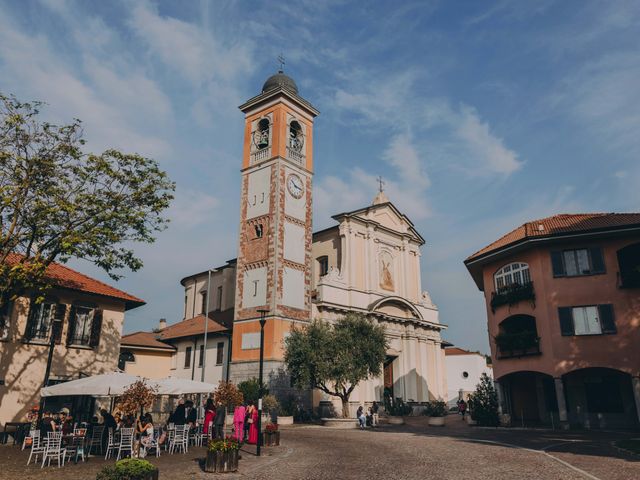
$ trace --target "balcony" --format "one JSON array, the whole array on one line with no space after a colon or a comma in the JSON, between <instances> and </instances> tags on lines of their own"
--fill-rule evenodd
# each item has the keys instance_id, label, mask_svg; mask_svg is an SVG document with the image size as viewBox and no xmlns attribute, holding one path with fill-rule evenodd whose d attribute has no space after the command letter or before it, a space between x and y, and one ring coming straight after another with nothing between
<instances>
[{"instance_id":1,"label":"balcony","mask_svg":"<svg viewBox=\"0 0 640 480\"><path fill-rule=\"evenodd\" d=\"M272 148L268 147L267 148L263 148L251 154L251 165L261 162L270 158L271 156L271 149Z\"/></svg>"},{"instance_id":2,"label":"balcony","mask_svg":"<svg viewBox=\"0 0 640 480\"><path fill-rule=\"evenodd\" d=\"M497 292L493 292L490 304L492 310L495 314L496 309L501 306L506 305L512 306L522 301L529 300L534 308L535 306L535 294L533 286L533 282L528 282L523 284L511 284L501 289Z\"/></svg>"},{"instance_id":3,"label":"balcony","mask_svg":"<svg viewBox=\"0 0 640 480\"><path fill-rule=\"evenodd\" d=\"M499 354L497 359L516 358L526 356L541 355L539 343L540 339L535 331L524 330L519 332L511 333L503 332L494 337Z\"/></svg>"},{"instance_id":4,"label":"balcony","mask_svg":"<svg viewBox=\"0 0 640 480\"><path fill-rule=\"evenodd\" d=\"M297 163L304 166L304 162L305 156L301 153L295 150L288 146L287 147L287 157Z\"/></svg>"}]
</instances>

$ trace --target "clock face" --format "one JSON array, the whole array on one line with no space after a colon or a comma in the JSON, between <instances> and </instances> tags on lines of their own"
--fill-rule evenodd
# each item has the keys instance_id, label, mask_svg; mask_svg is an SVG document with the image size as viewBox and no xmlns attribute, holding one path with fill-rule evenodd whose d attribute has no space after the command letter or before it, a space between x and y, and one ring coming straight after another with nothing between
<instances>
[{"instance_id":1,"label":"clock face","mask_svg":"<svg viewBox=\"0 0 640 480\"><path fill-rule=\"evenodd\" d=\"M289 192L294 198L298 199L302 197L304 192L304 185L302 180L297 174L293 173L288 176L287 183L287 188Z\"/></svg>"}]
</instances>

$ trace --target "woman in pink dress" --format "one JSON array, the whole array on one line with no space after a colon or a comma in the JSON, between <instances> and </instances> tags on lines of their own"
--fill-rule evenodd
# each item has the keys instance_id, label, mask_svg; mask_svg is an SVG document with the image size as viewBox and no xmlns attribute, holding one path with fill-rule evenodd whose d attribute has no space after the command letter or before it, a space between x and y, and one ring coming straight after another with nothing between
<instances>
[{"instance_id":1,"label":"woman in pink dress","mask_svg":"<svg viewBox=\"0 0 640 480\"><path fill-rule=\"evenodd\" d=\"M250 401L247 415L250 420L249 436L248 443L257 445L258 439L258 412L252 402Z\"/></svg>"},{"instance_id":2,"label":"woman in pink dress","mask_svg":"<svg viewBox=\"0 0 640 480\"><path fill-rule=\"evenodd\" d=\"M246 409L244 405L240 405L235 408L233 421L234 423L234 438L240 442L244 440L244 424L246 412Z\"/></svg>"}]
</instances>

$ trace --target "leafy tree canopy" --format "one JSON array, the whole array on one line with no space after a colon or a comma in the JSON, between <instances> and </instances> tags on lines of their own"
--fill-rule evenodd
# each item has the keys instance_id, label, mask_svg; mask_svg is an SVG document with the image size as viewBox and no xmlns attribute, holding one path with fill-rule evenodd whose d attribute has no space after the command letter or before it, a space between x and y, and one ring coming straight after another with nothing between
<instances>
[{"instance_id":1,"label":"leafy tree canopy","mask_svg":"<svg viewBox=\"0 0 640 480\"><path fill-rule=\"evenodd\" d=\"M342 401L342 413L345 418L349 416L348 404L350 396L357 384L371 376L380 375L383 363L386 357L387 344L383 327L374 323L361 314L349 314L332 324L322 321L316 320L302 328L292 330L291 334L286 340L285 362L294 383L298 388L317 388L330 395L339 397Z\"/></svg>"},{"instance_id":2,"label":"leafy tree canopy","mask_svg":"<svg viewBox=\"0 0 640 480\"><path fill-rule=\"evenodd\" d=\"M43 293L47 286L46 269L54 261L65 262L72 257L88 260L103 269L114 279L118 279L117 269L128 268L136 272L143 264L130 247L135 242L154 242L154 233L164 229L168 220L162 216L173 197L174 185L154 160L135 154L128 154L112 149L99 154L85 153L81 121L77 119L67 125L56 125L45 122L40 117L41 102L24 103L0 93L0 306L30 289Z\"/></svg>"}]
</instances>

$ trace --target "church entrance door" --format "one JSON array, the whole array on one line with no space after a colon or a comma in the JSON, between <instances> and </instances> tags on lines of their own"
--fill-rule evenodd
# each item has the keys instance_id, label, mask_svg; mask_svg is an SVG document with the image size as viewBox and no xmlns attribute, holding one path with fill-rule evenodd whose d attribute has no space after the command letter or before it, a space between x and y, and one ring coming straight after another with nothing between
<instances>
[{"instance_id":1,"label":"church entrance door","mask_svg":"<svg viewBox=\"0 0 640 480\"><path fill-rule=\"evenodd\" d=\"M393 361L398 357L392 357L388 356L384 364L383 376L384 380L384 394L385 398L393 399L394 397L393 386L394 382L393 373Z\"/></svg>"}]
</instances>

